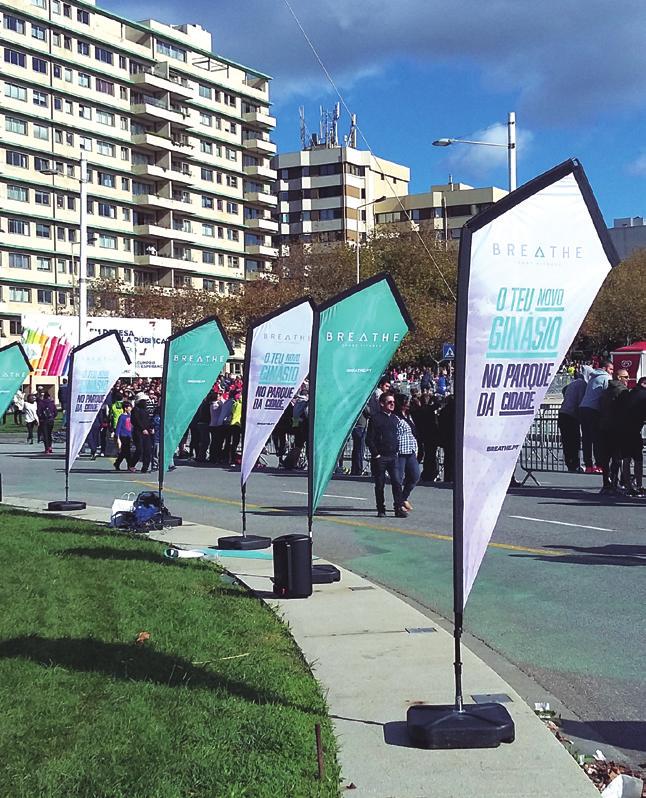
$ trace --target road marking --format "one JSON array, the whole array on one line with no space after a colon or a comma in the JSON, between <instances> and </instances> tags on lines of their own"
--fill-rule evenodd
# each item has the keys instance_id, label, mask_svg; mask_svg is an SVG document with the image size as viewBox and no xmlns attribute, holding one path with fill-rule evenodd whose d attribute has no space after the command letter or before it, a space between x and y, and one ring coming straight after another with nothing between
<instances>
[{"instance_id":1,"label":"road marking","mask_svg":"<svg viewBox=\"0 0 646 798\"><path fill-rule=\"evenodd\" d=\"M112 482L110 483L117 482L132 483L133 480L126 479L110 478L86 478L86 481L91 481Z\"/></svg>"},{"instance_id":2,"label":"road marking","mask_svg":"<svg viewBox=\"0 0 646 798\"><path fill-rule=\"evenodd\" d=\"M317 516L318 521L338 524L352 527L365 528L374 531L387 533L392 532L404 535L420 537L428 539L452 542L452 536L440 533L430 532L393 527L384 527L366 522L345 519L332 515L328 516ZM488 546L492 548L548 556L562 556L563 552L556 550L532 548L510 544L489 542ZM212 497L172 488L165 488L164 492L201 500L213 503L239 506L241 502L216 497ZM256 509L270 512L281 513L282 511L275 508L261 505L246 503L247 510ZM133 483L156 487L156 484L142 480L132 480Z\"/></svg>"},{"instance_id":3,"label":"road marking","mask_svg":"<svg viewBox=\"0 0 646 798\"><path fill-rule=\"evenodd\" d=\"M586 529L597 531L614 532L617 530L598 527L552 520L528 517L516 515L510 515L509 518L532 521L543 523L553 524Z\"/></svg>"},{"instance_id":4,"label":"road marking","mask_svg":"<svg viewBox=\"0 0 646 798\"><path fill-rule=\"evenodd\" d=\"M350 496L337 494L323 494L323 497L335 498L348 499L362 501L370 501L363 497ZM308 495L306 491L291 491L287 490L282 492L284 493L302 495Z\"/></svg>"}]
</instances>

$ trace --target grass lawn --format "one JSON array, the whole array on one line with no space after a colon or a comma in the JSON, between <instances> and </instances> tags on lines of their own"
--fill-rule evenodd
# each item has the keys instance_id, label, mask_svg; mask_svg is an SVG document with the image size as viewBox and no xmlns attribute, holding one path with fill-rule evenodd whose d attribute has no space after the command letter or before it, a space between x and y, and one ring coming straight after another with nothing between
<instances>
[{"instance_id":1,"label":"grass lawn","mask_svg":"<svg viewBox=\"0 0 646 798\"><path fill-rule=\"evenodd\" d=\"M77 521L23 513L0 507L0 597L2 609L0 620L0 796L11 798L242 798L290 798L338 795L338 768L335 758L336 747L321 691L285 627L261 602L233 583L214 566L198 561L166 561L160 544L108 532L105 528ZM314 723L321 722L326 757L325 780L318 782ZM142 631L151 635L144 643L135 642Z\"/></svg>"}]
</instances>

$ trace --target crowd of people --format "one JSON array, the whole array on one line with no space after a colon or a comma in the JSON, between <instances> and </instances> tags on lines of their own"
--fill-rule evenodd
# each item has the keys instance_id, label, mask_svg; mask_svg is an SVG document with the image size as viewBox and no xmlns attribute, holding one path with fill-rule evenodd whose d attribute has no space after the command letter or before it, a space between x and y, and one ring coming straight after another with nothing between
<instances>
[{"instance_id":1,"label":"crowd of people","mask_svg":"<svg viewBox=\"0 0 646 798\"><path fill-rule=\"evenodd\" d=\"M636 497L646 496L643 484L642 428L646 422L646 377L641 377L633 388L628 388L629 374L625 368L615 370L611 360L598 360L595 367L583 366L575 373L574 378L563 390L563 399L558 415L558 423L567 471L601 475L603 482L601 490L603 494L625 494Z\"/></svg>"}]
</instances>

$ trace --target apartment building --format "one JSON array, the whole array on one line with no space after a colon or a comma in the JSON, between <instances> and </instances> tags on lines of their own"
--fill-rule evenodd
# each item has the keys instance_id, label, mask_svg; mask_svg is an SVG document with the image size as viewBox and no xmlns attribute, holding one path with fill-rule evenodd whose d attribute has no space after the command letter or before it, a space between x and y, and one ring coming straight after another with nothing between
<instances>
[{"instance_id":1,"label":"apartment building","mask_svg":"<svg viewBox=\"0 0 646 798\"><path fill-rule=\"evenodd\" d=\"M450 183L432 186L429 192L407 195L400 198L387 198L374 205L374 220L377 227L389 225L401 230L419 229L434 230L438 238L446 240L459 238L461 228L471 217L490 206L509 192L496 187L474 188L466 184L450 182Z\"/></svg>"},{"instance_id":2,"label":"apartment building","mask_svg":"<svg viewBox=\"0 0 646 798\"><path fill-rule=\"evenodd\" d=\"M608 230L611 240L614 245L621 260L626 259L636 251L646 249L646 225L644 217L637 216L631 217L617 218L613 220L613 227L609 227Z\"/></svg>"},{"instance_id":3,"label":"apartment building","mask_svg":"<svg viewBox=\"0 0 646 798\"><path fill-rule=\"evenodd\" d=\"M269 163L277 148L269 138L276 121L269 113L269 76L212 53L211 34L197 25L170 26L153 20L133 22L81 0L0 0L2 41L0 63L0 320L4 336L19 335L22 312L74 313L79 245L81 152L87 157L88 278L97 278L114 278L132 286L192 287L222 293L235 291L248 272L265 270L265 261L275 255L270 237L278 225L270 217L278 202L270 189L276 176Z\"/></svg>"},{"instance_id":4,"label":"apartment building","mask_svg":"<svg viewBox=\"0 0 646 798\"><path fill-rule=\"evenodd\" d=\"M406 167L374 156L369 152L346 146L313 145L298 152L280 154L273 158L272 164L278 175L276 186L278 203L275 217L280 227L274 240L277 246L284 247L296 243L315 245L363 240L374 225L374 201L380 198L407 194L411 171Z\"/></svg>"}]
</instances>

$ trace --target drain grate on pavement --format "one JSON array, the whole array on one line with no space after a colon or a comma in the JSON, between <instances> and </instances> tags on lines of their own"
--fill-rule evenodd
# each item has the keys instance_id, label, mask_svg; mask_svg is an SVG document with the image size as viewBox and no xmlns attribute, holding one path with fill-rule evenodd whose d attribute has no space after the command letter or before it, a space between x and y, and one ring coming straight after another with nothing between
<instances>
[{"instance_id":1,"label":"drain grate on pavement","mask_svg":"<svg viewBox=\"0 0 646 798\"><path fill-rule=\"evenodd\" d=\"M365 591L372 590L376 589L372 586L357 586L353 587L349 587L349 590L354 591Z\"/></svg>"},{"instance_id":2,"label":"drain grate on pavement","mask_svg":"<svg viewBox=\"0 0 646 798\"><path fill-rule=\"evenodd\" d=\"M509 695L502 693L500 694L472 694L471 697L476 704L491 703L499 703L501 704L514 702Z\"/></svg>"},{"instance_id":3,"label":"drain grate on pavement","mask_svg":"<svg viewBox=\"0 0 646 798\"><path fill-rule=\"evenodd\" d=\"M432 633L436 632L436 629L432 627L405 627L405 631L410 634L421 634Z\"/></svg>"}]
</instances>

